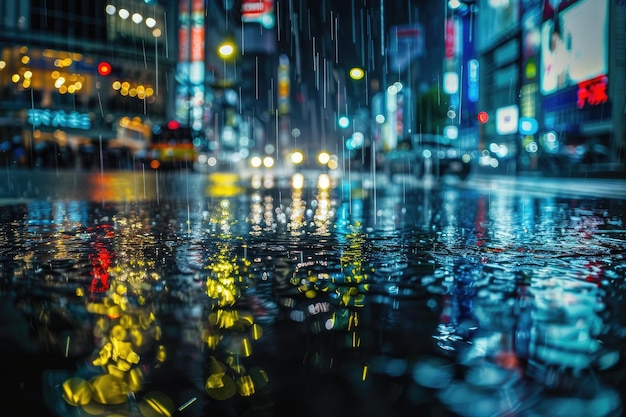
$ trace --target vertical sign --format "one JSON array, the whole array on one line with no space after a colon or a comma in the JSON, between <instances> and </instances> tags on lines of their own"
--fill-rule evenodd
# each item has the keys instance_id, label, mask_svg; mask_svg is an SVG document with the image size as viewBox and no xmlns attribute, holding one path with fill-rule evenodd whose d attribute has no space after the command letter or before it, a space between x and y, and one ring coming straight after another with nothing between
<instances>
[{"instance_id":1,"label":"vertical sign","mask_svg":"<svg viewBox=\"0 0 626 417\"><path fill-rule=\"evenodd\" d=\"M415 23L413 24L405 24L392 27L390 33L390 44L389 51L391 68L395 71L403 71L412 60L424 54L424 38L422 25Z\"/></svg>"},{"instance_id":2,"label":"vertical sign","mask_svg":"<svg viewBox=\"0 0 626 417\"><path fill-rule=\"evenodd\" d=\"M179 22L178 38L179 50L177 68L177 79L175 104L176 110L176 119L183 124L189 126L194 130L199 132L202 128L204 97L204 88L205 74L204 61L205 55L204 0L179 0Z\"/></svg>"},{"instance_id":3,"label":"vertical sign","mask_svg":"<svg viewBox=\"0 0 626 417\"><path fill-rule=\"evenodd\" d=\"M191 29L191 53L190 60L193 62L200 61L204 61L204 45L205 39L204 16L204 0L192 0Z\"/></svg>"},{"instance_id":4,"label":"vertical sign","mask_svg":"<svg viewBox=\"0 0 626 417\"><path fill-rule=\"evenodd\" d=\"M479 63L477 59L470 59L467 64L468 82L468 88L467 92L469 101L474 103L478 101L479 97Z\"/></svg>"},{"instance_id":5,"label":"vertical sign","mask_svg":"<svg viewBox=\"0 0 626 417\"><path fill-rule=\"evenodd\" d=\"M448 18L445 23L445 34L444 45L445 57L449 59L453 58L455 55L455 36L456 36L454 20L452 18Z\"/></svg>"},{"instance_id":6,"label":"vertical sign","mask_svg":"<svg viewBox=\"0 0 626 417\"><path fill-rule=\"evenodd\" d=\"M190 52L190 0L179 0L178 29L178 53L175 100L175 119L184 124L188 123L190 118L188 104L190 92L189 70Z\"/></svg>"},{"instance_id":7,"label":"vertical sign","mask_svg":"<svg viewBox=\"0 0 626 417\"><path fill-rule=\"evenodd\" d=\"M283 54L279 56L278 74L277 72L278 84L278 88L277 101L279 114L284 115L290 113L290 78L289 74L290 70L290 64L288 56Z\"/></svg>"},{"instance_id":8,"label":"vertical sign","mask_svg":"<svg viewBox=\"0 0 626 417\"><path fill-rule=\"evenodd\" d=\"M190 57L189 52L189 35L190 25L189 18L190 20L189 5L189 0L180 0L179 5L179 19L178 26L179 24L178 35L178 45L179 51L178 58L178 62L188 62Z\"/></svg>"}]
</instances>

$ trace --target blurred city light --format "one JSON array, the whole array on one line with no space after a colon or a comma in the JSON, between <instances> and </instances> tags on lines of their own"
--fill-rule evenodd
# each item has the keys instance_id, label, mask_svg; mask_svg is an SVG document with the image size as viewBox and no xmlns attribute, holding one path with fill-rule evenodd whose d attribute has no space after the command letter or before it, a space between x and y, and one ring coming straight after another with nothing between
<instances>
[{"instance_id":1,"label":"blurred city light","mask_svg":"<svg viewBox=\"0 0 626 417\"><path fill-rule=\"evenodd\" d=\"M291 158L291 162L295 164L299 164L303 162L304 158L304 156L302 152L298 151L294 151L291 155L290 160Z\"/></svg>"},{"instance_id":2,"label":"blurred city light","mask_svg":"<svg viewBox=\"0 0 626 417\"><path fill-rule=\"evenodd\" d=\"M291 186L295 189L302 189L304 186L304 175L300 173L295 173L292 177Z\"/></svg>"},{"instance_id":3,"label":"blurred city light","mask_svg":"<svg viewBox=\"0 0 626 417\"><path fill-rule=\"evenodd\" d=\"M318 188L321 190L327 190L330 188L331 184L330 176L327 174L321 174L318 178Z\"/></svg>"},{"instance_id":4,"label":"blurred city light","mask_svg":"<svg viewBox=\"0 0 626 417\"><path fill-rule=\"evenodd\" d=\"M97 67L98 73L102 76L106 76L110 74L112 69L111 64L105 61L98 63L98 69Z\"/></svg>"},{"instance_id":5,"label":"blurred city light","mask_svg":"<svg viewBox=\"0 0 626 417\"><path fill-rule=\"evenodd\" d=\"M251 158L250 159L250 165L254 168L259 168L262 164L263 163L262 158L259 157L259 156L255 156Z\"/></svg>"},{"instance_id":6,"label":"blurred city light","mask_svg":"<svg viewBox=\"0 0 626 417\"><path fill-rule=\"evenodd\" d=\"M349 72L350 78L354 79L355 80L360 80L364 77L365 73L363 69L358 67L352 67Z\"/></svg>"},{"instance_id":7,"label":"blurred city light","mask_svg":"<svg viewBox=\"0 0 626 417\"><path fill-rule=\"evenodd\" d=\"M217 51L219 56L223 59L227 59L232 58L235 53L236 47L235 49L235 45L232 41L228 40L230 41L225 41L218 46Z\"/></svg>"},{"instance_id":8,"label":"blurred city light","mask_svg":"<svg viewBox=\"0 0 626 417\"><path fill-rule=\"evenodd\" d=\"M341 116L338 120L338 124L340 128L345 128L349 127L350 123L350 119L346 116Z\"/></svg>"},{"instance_id":9,"label":"blurred city light","mask_svg":"<svg viewBox=\"0 0 626 417\"><path fill-rule=\"evenodd\" d=\"M327 152L323 151L318 154L318 162L323 165L327 165L330 160L330 154Z\"/></svg>"},{"instance_id":10,"label":"blurred city light","mask_svg":"<svg viewBox=\"0 0 626 417\"><path fill-rule=\"evenodd\" d=\"M274 166L275 161L273 157L269 156L267 156L263 158L263 164L266 168L270 168Z\"/></svg>"}]
</instances>

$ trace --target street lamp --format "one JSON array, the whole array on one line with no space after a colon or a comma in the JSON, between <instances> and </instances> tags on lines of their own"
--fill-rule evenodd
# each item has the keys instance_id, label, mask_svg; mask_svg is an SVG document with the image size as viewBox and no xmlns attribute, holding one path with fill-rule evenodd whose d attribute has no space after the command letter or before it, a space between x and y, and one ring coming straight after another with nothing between
<instances>
[{"instance_id":1,"label":"street lamp","mask_svg":"<svg viewBox=\"0 0 626 417\"><path fill-rule=\"evenodd\" d=\"M229 40L227 40L218 45L217 50L218 55L222 58L222 59L227 60L231 59L234 55L236 51L235 43Z\"/></svg>"},{"instance_id":2,"label":"street lamp","mask_svg":"<svg viewBox=\"0 0 626 417\"><path fill-rule=\"evenodd\" d=\"M363 69L358 67L354 67L350 69L349 74L350 78L354 80L360 80L364 77L365 73Z\"/></svg>"}]
</instances>

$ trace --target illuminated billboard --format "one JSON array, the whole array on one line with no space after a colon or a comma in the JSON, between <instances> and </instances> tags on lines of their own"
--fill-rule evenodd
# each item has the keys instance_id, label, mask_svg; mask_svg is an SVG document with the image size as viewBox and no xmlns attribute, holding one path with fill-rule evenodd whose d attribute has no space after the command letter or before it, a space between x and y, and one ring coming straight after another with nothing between
<instances>
[{"instance_id":1,"label":"illuminated billboard","mask_svg":"<svg viewBox=\"0 0 626 417\"><path fill-rule=\"evenodd\" d=\"M259 23L264 27L268 29L273 28L275 24L274 13L274 0L242 0L241 9L241 20L245 23Z\"/></svg>"},{"instance_id":2,"label":"illuminated billboard","mask_svg":"<svg viewBox=\"0 0 626 417\"><path fill-rule=\"evenodd\" d=\"M176 111L176 119L184 125L188 125L198 132L202 129L203 107L205 96L205 89L204 85L205 79L205 23L204 19L205 13L203 0L179 0L178 45L179 49L176 78L177 82L175 103Z\"/></svg>"},{"instance_id":3,"label":"illuminated billboard","mask_svg":"<svg viewBox=\"0 0 626 417\"><path fill-rule=\"evenodd\" d=\"M554 93L564 88L576 85L580 86L594 80L606 84L606 77L608 69L608 0L581 0L574 2L562 2L562 7L547 9L554 0L546 0L543 17L547 19L541 25L541 91L543 95ZM545 12L550 9L550 13Z\"/></svg>"}]
</instances>

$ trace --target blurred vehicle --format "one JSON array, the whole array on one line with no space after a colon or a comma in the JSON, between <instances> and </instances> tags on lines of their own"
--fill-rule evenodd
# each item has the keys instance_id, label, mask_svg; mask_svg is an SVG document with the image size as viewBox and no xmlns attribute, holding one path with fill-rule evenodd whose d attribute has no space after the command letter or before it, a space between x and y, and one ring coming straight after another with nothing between
<instances>
[{"instance_id":1,"label":"blurred vehicle","mask_svg":"<svg viewBox=\"0 0 626 417\"><path fill-rule=\"evenodd\" d=\"M407 174L420 179L426 175L430 175L437 178L450 175L464 180L471 174L471 158L469 153L462 150L453 144L451 140L441 135L427 134L416 134L408 137L398 143L396 149L386 152L380 165L391 178L398 174Z\"/></svg>"},{"instance_id":2,"label":"blurred vehicle","mask_svg":"<svg viewBox=\"0 0 626 417\"><path fill-rule=\"evenodd\" d=\"M215 171L219 168L219 162L217 152L206 149L201 148L197 152L197 156L193 166L194 171L205 173Z\"/></svg>"},{"instance_id":3,"label":"blurred vehicle","mask_svg":"<svg viewBox=\"0 0 626 417\"><path fill-rule=\"evenodd\" d=\"M66 140L61 140L53 135L49 135L43 138L38 138L34 140L28 153L30 160L30 166L38 168L68 168L74 166L74 153Z\"/></svg>"},{"instance_id":4,"label":"blurred vehicle","mask_svg":"<svg viewBox=\"0 0 626 417\"><path fill-rule=\"evenodd\" d=\"M540 161L540 165L544 173L549 175L570 174L577 172L588 172L592 170L607 168L610 164L611 160L611 151L607 145L594 138L590 139L569 135L558 135L554 132L548 132L541 138L540 143L541 154Z\"/></svg>"},{"instance_id":5,"label":"blurred vehicle","mask_svg":"<svg viewBox=\"0 0 626 417\"><path fill-rule=\"evenodd\" d=\"M152 140L148 148L148 153L147 157L150 165L153 169L160 168L193 168L198 156L196 148L193 142L193 135L190 127L181 126L177 121L173 120L153 130L153 135Z\"/></svg>"},{"instance_id":6,"label":"blurred vehicle","mask_svg":"<svg viewBox=\"0 0 626 417\"><path fill-rule=\"evenodd\" d=\"M135 165L144 163L153 169L166 168L195 168L198 156L193 140L191 128L182 126L177 121L172 120L162 125L157 124L152 127L137 117L133 118L123 117L116 128L117 136L108 143L106 154L107 165L112 168L123 169L131 168Z\"/></svg>"},{"instance_id":7,"label":"blurred vehicle","mask_svg":"<svg viewBox=\"0 0 626 417\"><path fill-rule=\"evenodd\" d=\"M25 150L20 136L16 135L10 140L4 140L0 141L0 166L16 166L23 165L25 161Z\"/></svg>"}]
</instances>

